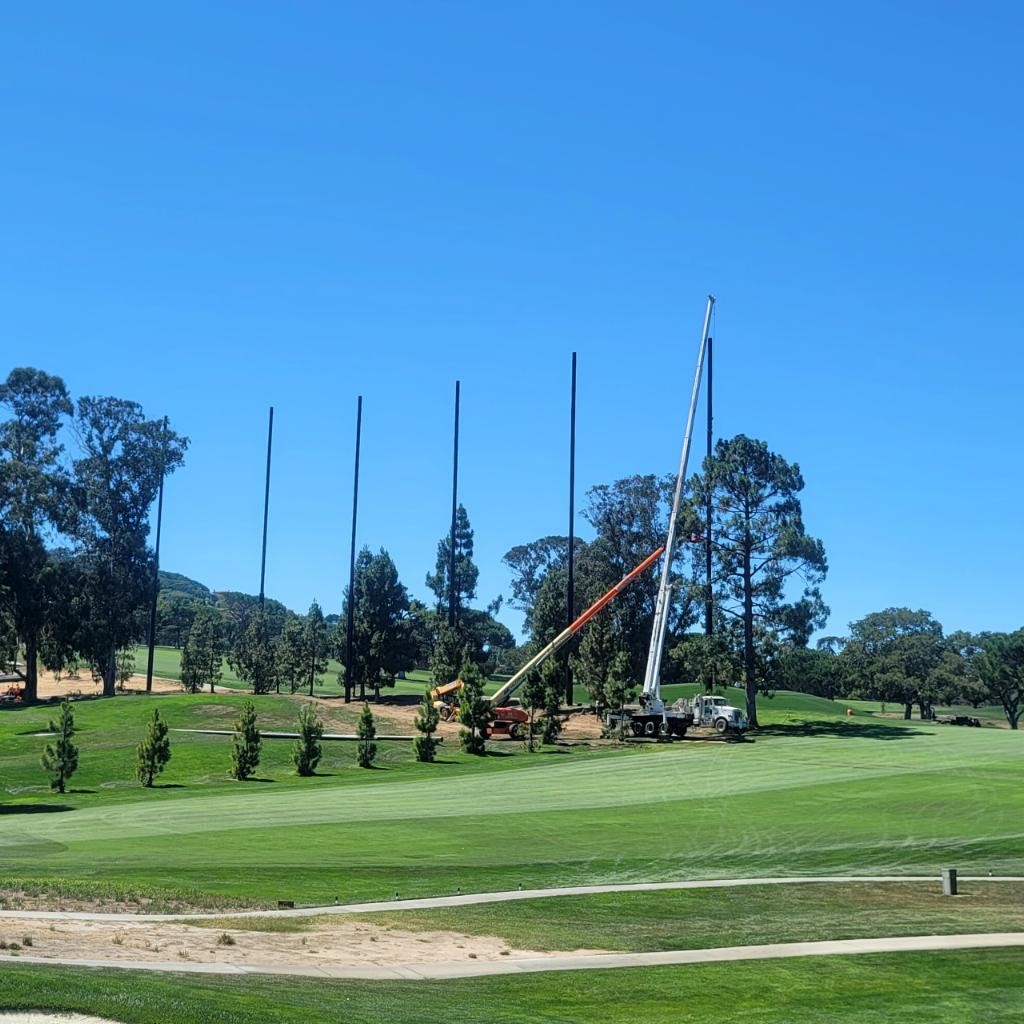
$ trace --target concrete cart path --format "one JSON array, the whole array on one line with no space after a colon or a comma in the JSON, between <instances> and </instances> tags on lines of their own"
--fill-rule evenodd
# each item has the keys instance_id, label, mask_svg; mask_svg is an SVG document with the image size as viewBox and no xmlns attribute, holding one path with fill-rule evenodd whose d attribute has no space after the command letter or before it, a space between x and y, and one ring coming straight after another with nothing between
<instances>
[{"instance_id":1,"label":"concrete cart path","mask_svg":"<svg viewBox=\"0 0 1024 1024\"><path fill-rule=\"evenodd\" d=\"M429 964L336 966L237 965L183 961L109 961L86 959L0 956L0 967L6 963L23 963L208 974L301 976L325 979L404 980L433 980L542 972L697 964L795 957L1019 947L1024 947L1024 932L875 938L724 947L696 950L630 953L587 954L489 961L456 962Z\"/></svg>"},{"instance_id":2,"label":"concrete cart path","mask_svg":"<svg viewBox=\"0 0 1024 1024\"><path fill-rule=\"evenodd\" d=\"M3 910L0 915L9 919L149 922L260 917L289 918L443 908L532 899L607 893L722 888L766 885L872 883L930 883L941 886L940 875L843 875L839 876L803 876L601 884L554 888L524 889L483 893L469 893L445 896L273 910L220 911L164 914L127 912ZM1024 883L1024 876L976 876L960 875L959 882Z\"/></svg>"}]
</instances>

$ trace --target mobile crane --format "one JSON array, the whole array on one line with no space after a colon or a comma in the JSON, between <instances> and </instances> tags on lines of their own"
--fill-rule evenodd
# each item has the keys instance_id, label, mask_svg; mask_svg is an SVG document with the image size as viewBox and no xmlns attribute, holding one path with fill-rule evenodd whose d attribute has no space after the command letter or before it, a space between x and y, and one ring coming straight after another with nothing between
<instances>
[{"instance_id":1,"label":"mobile crane","mask_svg":"<svg viewBox=\"0 0 1024 1024\"><path fill-rule=\"evenodd\" d=\"M674 552L677 521L686 474L694 421L702 376L712 312L715 300L710 294L707 302L683 443L665 546L651 638L639 708L609 715L609 721L629 725L634 735L653 737L682 737L692 724L712 726L720 733L745 730L747 726L746 716L723 698L712 695L700 695L690 700L680 700L667 708L661 696L661 665L670 607L671 565ZM704 540L692 533L691 540Z\"/></svg>"}]
</instances>

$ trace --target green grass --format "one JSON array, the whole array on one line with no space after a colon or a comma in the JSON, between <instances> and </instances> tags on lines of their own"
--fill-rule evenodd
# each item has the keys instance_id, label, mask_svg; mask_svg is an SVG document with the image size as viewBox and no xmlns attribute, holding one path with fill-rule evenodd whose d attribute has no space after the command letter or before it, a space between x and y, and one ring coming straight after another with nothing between
<instances>
[{"instance_id":1,"label":"green grass","mask_svg":"<svg viewBox=\"0 0 1024 1024\"><path fill-rule=\"evenodd\" d=\"M241 697L203 696L123 697L77 704L82 765L66 798L50 795L37 762L44 739L24 735L46 727L47 709L0 711L0 785L9 803L0 806L0 885L58 879L168 897L186 890L233 903L265 904L281 898L309 904L406 896L591 882L806 873L925 873L950 865L968 872L1024 873L1024 744L1019 733L833 715L811 708L816 699L794 694L765 705L765 730L749 743L694 742L613 750L565 750L529 756L510 743L481 761L445 747L439 765L417 765L407 745L381 743L381 769L367 772L355 767L353 744L325 744L324 776L304 781L291 774L287 742L267 742L259 782L240 784L227 780L230 739L173 734L174 756L158 790L144 791L131 780L134 750L154 702L175 726L231 725ZM298 710L295 699L270 696L258 701L263 725L290 727ZM339 722L355 711L338 704Z\"/></svg>"},{"instance_id":2,"label":"green grass","mask_svg":"<svg viewBox=\"0 0 1024 1024\"><path fill-rule=\"evenodd\" d=\"M980 951L834 957L638 969L539 974L426 983L335 982L250 976L241 978L170 974L140 976L133 972L18 966L4 968L0 980L0 1009L87 1012L130 1024L236 1024L278 1022L343 1021L347 1024L478 1024L481 1020L503 1024L638 1024L922 1024L1018 1024L1024 1011L1024 952L1017 950Z\"/></svg>"},{"instance_id":3,"label":"green grass","mask_svg":"<svg viewBox=\"0 0 1024 1024\"><path fill-rule=\"evenodd\" d=\"M938 883L899 883L811 884L694 890L592 894L430 910L376 913L357 916L378 925L411 930L450 930L472 935L498 936L515 948L565 951L583 948L634 951L708 948L718 946L905 935L1024 931L1024 885L1008 883L962 883L959 898L943 897ZM329 923L332 917L283 920L308 927ZM244 927L260 928L262 919L254 918ZM220 927L231 927L231 919L221 919Z\"/></svg>"}]
</instances>

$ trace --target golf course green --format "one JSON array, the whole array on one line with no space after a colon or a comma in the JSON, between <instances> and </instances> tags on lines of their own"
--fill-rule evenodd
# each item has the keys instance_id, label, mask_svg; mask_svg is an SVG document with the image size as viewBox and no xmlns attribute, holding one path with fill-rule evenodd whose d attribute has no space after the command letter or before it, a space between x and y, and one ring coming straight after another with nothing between
<instances>
[{"instance_id":1,"label":"golf course green","mask_svg":"<svg viewBox=\"0 0 1024 1024\"><path fill-rule=\"evenodd\" d=\"M0 892L8 907L43 893L49 900L138 900L151 909L268 907L283 899L308 905L590 883L805 875L932 874L949 865L966 874L1024 874L1024 751L1019 733L997 728L967 729L876 716L871 710L792 693L763 701L761 730L744 742L691 739L676 744L616 747L560 746L529 755L520 743L492 743L486 758L472 758L446 743L436 764L418 764L407 743L381 742L377 767L360 770L352 743L327 743L317 777L302 779L292 769L289 742L265 740L257 777L243 784L229 780L230 737L171 731L173 757L152 791L133 780L134 751L155 706L174 729L230 728L245 697L208 695L123 696L74 704L81 764L65 797L50 793L38 761L52 707L0 711ZM59 985L47 985L54 968L3 965L0 1007L87 1008L127 1022L174 1020L255 1020L270 1005L277 1020L304 1019L310 1000L347 1020L472 1021L491 1006L487 1019L585 1021L634 1019L639 1009L652 1021L713 1019L723 985L742 1003L748 982L773 997L748 1005L759 1022L829 1020L848 1022L1013 1020L1006 1007L1021 1006L1024 954L997 950L659 968L444 982L305 982L300 979L186 978L61 968ZM1024 928L1024 886L976 883L955 913L934 890L896 884L600 895L381 915L378 924L498 935L530 948L666 949L773 941ZM270 696L256 700L262 728L292 729L301 698ZM322 703L331 728L350 728L359 706Z\"/></svg>"}]
</instances>

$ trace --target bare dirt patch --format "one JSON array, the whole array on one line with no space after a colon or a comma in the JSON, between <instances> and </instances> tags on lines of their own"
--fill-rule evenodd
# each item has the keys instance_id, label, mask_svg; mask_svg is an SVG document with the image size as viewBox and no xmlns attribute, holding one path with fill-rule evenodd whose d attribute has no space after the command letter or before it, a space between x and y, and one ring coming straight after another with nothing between
<instances>
[{"instance_id":1,"label":"bare dirt patch","mask_svg":"<svg viewBox=\"0 0 1024 1024\"><path fill-rule=\"evenodd\" d=\"M64 675L58 680L52 672L40 670L38 674L38 693L40 698L87 696L102 694L102 680L93 680L87 670L74 677ZM159 693L171 692L182 693L182 687L180 681L159 677L153 677L153 691ZM145 676L134 675L120 692L143 692L145 688Z\"/></svg>"},{"instance_id":2,"label":"bare dirt patch","mask_svg":"<svg viewBox=\"0 0 1024 1024\"><path fill-rule=\"evenodd\" d=\"M180 923L151 922L37 921L0 917L0 942L7 944L6 955L12 950L32 957L105 960L110 962L152 960L233 964L253 966L351 966L498 960L505 957L548 957L559 953L515 949L498 937L465 935L449 931L410 932L363 922L340 921L314 922L299 932L278 932L203 928Z\"/></svg>"},{"instance_id":3,"label":"bare dirt patch","mask_svg":"<svg viewBox=\"0 0 1024 1024\"><path fill-rule=\"evenodd\" d=\"M0 1013L0 1024L116 1024L118 1023L104 1019L76 1014L55 1014L36 1011L28 1012Z\"/></svg>"},{"instance_id":4,"label":"bare dirt patch","mask_svg":"<svg viewBox=\"0 0 1024 1024\"><path fill-rule=\"evenodd\" d=\"M421 704L418 700L400 703L394 698L386 698L380 703L368 702L378 724L378 731L405 734L415 734L415 720ZM329 731L351 731L361 709L361 703L355 700L343 710L339 707L337 699L315 697L312 702L317 706L320 715ZM459 733L459 723L440 722L437 731L440 736L457 738Z\"/></svg>"}]
</instances>

